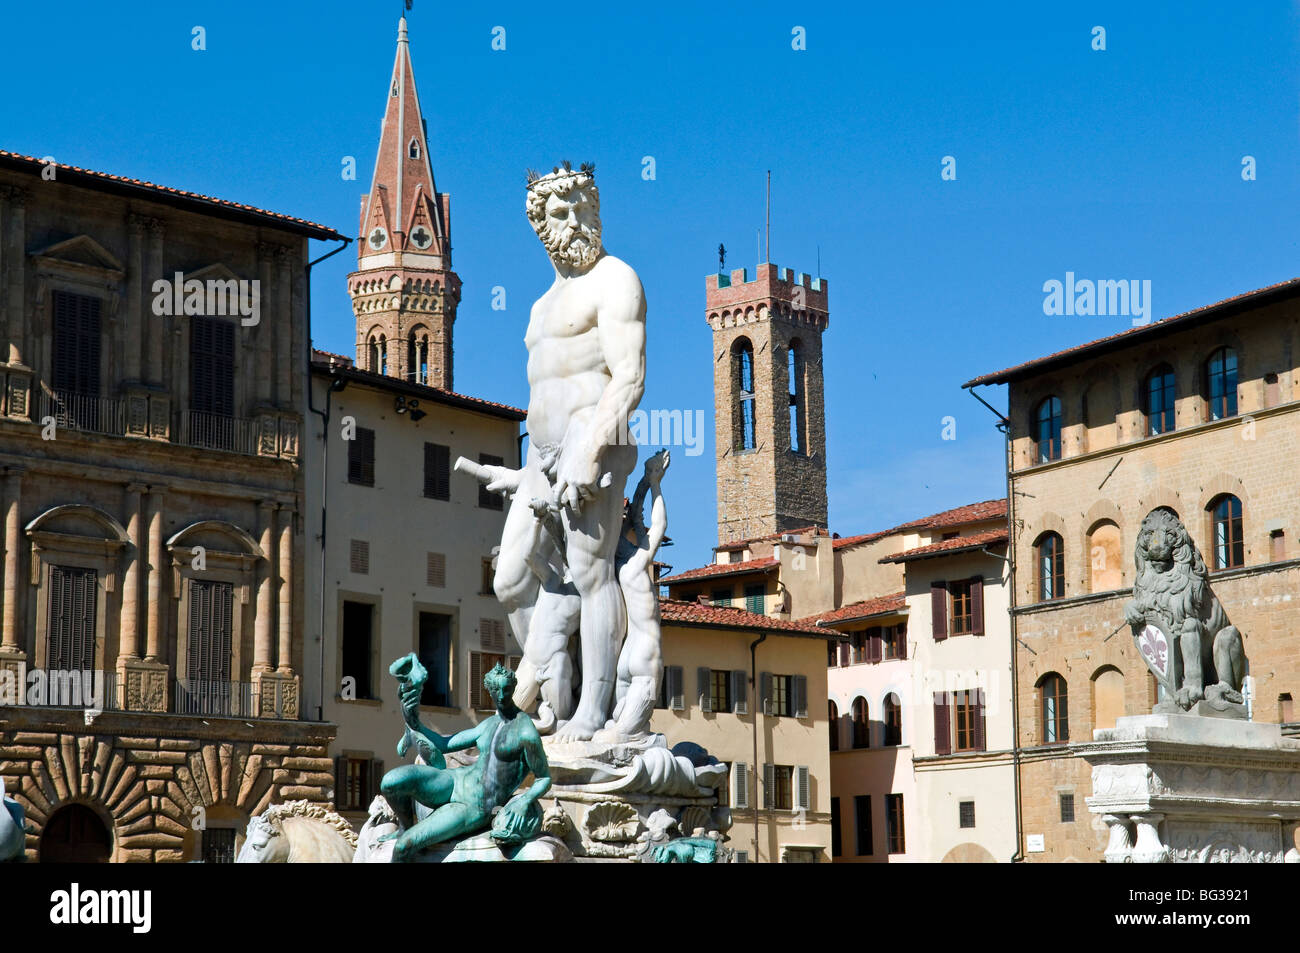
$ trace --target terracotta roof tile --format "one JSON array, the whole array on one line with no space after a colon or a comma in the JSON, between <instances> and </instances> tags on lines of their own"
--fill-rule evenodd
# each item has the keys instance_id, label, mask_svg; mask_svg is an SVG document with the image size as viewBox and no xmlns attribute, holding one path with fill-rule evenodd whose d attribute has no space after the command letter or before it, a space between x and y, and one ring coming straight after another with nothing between
<instances>
[{"instance_id":1,"label":"terracotta roof tile","mask_svg":"<svg viewBox=\"0 0 1300 953\"><path fill-rule=\"evenodd\" d=\"M149 192L161 200L178 200L186 206L202 206L259 218L272 220L270 224L274 224L321 239L339 240L345 237L326 226L304 219L266 210L253 206L178 189L124 176L96 171L55 162L56 181L69 181L94 187ZM47 165L45 160L0 149L0 158L5 164L22 168L26 167L38 175ZM69 180L63 173L73 173L73 178Z\"/></svg>"},{"instance_id":2,"label":"terracotta roof tile","mask_svg":"<svg viewBox=\"0 0 1300 953\"><path fill-rule=\"evenodd\" d=\"M1003 518L1007 515L1006 499L996 499L964 505L904 523L887 530L856 536L838 538L833 544L836 549L865 542L869 542L907 530L928 529Z\"/></svg>"},{"instance_id":3,"label":"terracotta roof tile","mask_svg":"<svg viewBox=\"0 0 1300 953\"><path fill-rule=\"evenodd\" d=\"M906 610L905 592L899 592L888 595L851 603L837 609L812 615L799 620L802 624L813 624L820 621L827 625L863 619L878 615L901 612Z\"/></svg>"},{"instance_id":4,"label":"terracotta roof tile","mask_svg":"<svg viewBox=\"0 0 1300 953\"><path fill-rule=\"evenodd\" d=\"M997 543L1005 543L1009 537L1006 528L996 528L975 534L955 537L890 555L883 558L879 562L901 562L981 548Z\"/></svg>"},{"instance_id":5,"label":"terracotta roof tile","mask_svg":"<svg viewBox=\"0 0 1300 953\"><path fill-rule=\"evenodd\" d=\"M660 598L661 623L673 624L698 625L773 631L796 635L838 639L840 633L799 621L785 620L749 612L735 607L704 605L698 602Z\"/></svg>"},{"instance_id":6,"label":"terracotta roof tile","mask_svg":"<svg viewBox=\"0 0 1300 953\"><path fill-rule=\"evenodd\" d=\"M1210 319L1217 316L1217 311L1230 309L1233 305L1251 304L1254 298L1275 295L1283 297L1294 291L1300 291L1300 278L1292 278L1272 285L1239 294L1180 314L1167 317L1143 326L1131 328L999 371L974 378L962 386L966 388L988 384L1006 383L1046 369L1053 363L1094 350L1101 352L1132 343L1128 340L1160 335L1169 330L1179 330L1174 325L1185 325L1197 323L1197 319Z\"/></svg>"},{"instance_id":7,"label":"terracotta roof tile","mask_svg":"<svg viewBox=\"0 0 1300 953\"><path fill-rule=\"evenodd\" d=\"M685 571L676 575L658 580L662 584L673 584L697 579L710 578L754 571L764 571L776 566L779 560L775 557L767 557L735 563L716 563Z\"/></svg>"}]
</instances>

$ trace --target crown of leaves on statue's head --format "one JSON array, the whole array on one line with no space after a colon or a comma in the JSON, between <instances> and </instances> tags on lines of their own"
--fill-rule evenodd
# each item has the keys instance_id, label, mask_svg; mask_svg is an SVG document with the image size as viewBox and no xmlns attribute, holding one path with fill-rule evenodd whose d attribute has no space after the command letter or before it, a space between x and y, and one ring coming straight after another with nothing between
<instances>
[{"instance_id":1,"label":"crown of leaves on statue's head","mask_svg":"<svg viewBox=\"0 0 1300 953\"><path fill-rule=\"evenodd\" d=\"M575 172L568 160L562 160L559 166L554 166L550 174L542 174L531 168L526 170L527 186L530 191L540 180L547 179L551 181L563 178L577 178L583 176L594 178L595 163L583 162Z\"/></svg>"}]
</instances>

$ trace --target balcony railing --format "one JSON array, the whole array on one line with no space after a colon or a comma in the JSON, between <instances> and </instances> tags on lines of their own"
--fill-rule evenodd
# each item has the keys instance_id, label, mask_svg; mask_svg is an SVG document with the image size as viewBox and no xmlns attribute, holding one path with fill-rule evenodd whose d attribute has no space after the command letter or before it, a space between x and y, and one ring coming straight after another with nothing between
<instances>
[{"instance_id":1,"label":"balcony railing","mask_svg":"<svg viewBox=\"0 0 1300 953\"><path fill-rule=\"evenodd\" d=\"M258 454L259 421L191 410L183 419L184 425L180 442L192 447L227 451L244 454L254 455Z\"/></svg>"},{"instance_id":2,"label":"balcony railing","mask_svg":"<svg viewBox=\"0 0 1300 953\"><path fill-rule=\"evenodd\" d=\"M47 418L53 418L57 429L118 435L125 434L125 401L113 398L107 398L60 390L43 390L40 396L38 423L42 423Z\"/></svg>"},{"instance_id":3,"label":"balcony railing","mask_svg":"<svg viewBox=\"0 0 1300 953\"><path fill-rule=\"evenodd\" d=\"M22 697L10 698L0 692L0 702L46 708L71 708L102 711L123 709L118 673L114 671L46 669L26 669L24 682L15 687Z\"/></svg>"},{"instance_id":4,"label":"balcony railing","mask_svg":"<svg viewBox=\"0 0 1300 953\"><path fill-rule=\"evenodd\" d=\"M258 713L258 700L253 683L205 680L176 680L175 712L179 714L193 714L234 717L255 717Z\"/></svg>"}]
</instances>

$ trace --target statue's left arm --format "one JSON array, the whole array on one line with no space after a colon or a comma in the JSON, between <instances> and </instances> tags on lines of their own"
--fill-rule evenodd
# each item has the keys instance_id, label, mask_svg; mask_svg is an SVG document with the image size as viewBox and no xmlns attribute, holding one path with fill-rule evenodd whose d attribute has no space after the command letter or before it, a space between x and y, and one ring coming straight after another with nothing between
<instances>
[{"instance_id":1,"label":"statue's left arm","mask_svg":"<svg viewBox=\"0 0 1300 953\"><path fill-rule=\"evenodd\" d=\"M524 793L529 800L535 803L550 789L552 781L549 771L549 766L540 736L534 732L529 739L524 748L526 762L534 777L533 783Z\"/></svg>"}]
</instances>

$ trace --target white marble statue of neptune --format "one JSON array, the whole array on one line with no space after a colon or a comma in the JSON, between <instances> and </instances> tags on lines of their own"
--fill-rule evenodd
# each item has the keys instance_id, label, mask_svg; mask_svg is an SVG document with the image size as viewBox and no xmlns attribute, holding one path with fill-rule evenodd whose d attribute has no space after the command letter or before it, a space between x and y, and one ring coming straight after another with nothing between
<instances>
[{"instance_id":1,"label":"white marble statue of neptune","mask_svg":"<svg viewBox=\"0 0 1300 953\"><path fill-rule=\"evenodd\" d=\"M645 375L645 301L641 282L632 267L605 252L601 243L598 193L589 166L576 171L566 165L542 177L530 176L526 208L528 219L548 252L555 271L554 283L532 307L525 337L530 395L527 414L528 448L522 471L483 467L489 490L512 494L497 561L493 586L524 652L515 699L526 710L540 694L539 717L558 721L557 741L589 740L611 714L620 647L626 631L626 611L615 568L615 555L623 524L625 483L637 460L637 449L628 436L627 422L643 394ZM574 669L567 645L576 625L579 633L581 675L577 706L573 708Z\"/></svg>"}]
</instances>

